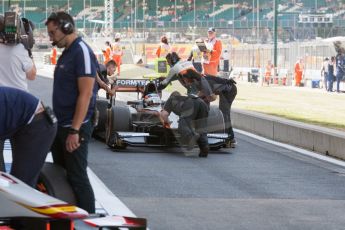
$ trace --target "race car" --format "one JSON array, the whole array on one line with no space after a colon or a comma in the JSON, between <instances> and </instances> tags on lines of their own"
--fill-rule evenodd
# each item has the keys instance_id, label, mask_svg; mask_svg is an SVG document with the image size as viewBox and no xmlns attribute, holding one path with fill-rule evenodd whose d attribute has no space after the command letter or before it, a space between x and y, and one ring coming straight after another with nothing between
<instances>
[{"instance_id":1,"label":"race car","mask_svg":"<svg viewBox=\"0 0 345 230\"><path fill-rule=\"evenodd\" d=\"M177 132L178 122L178 116L172 113L169 117L171 124L167 125L163 123L160 113L165 102L162 99L162 92L157 91L158 83L164 79L162 77L153 79L117 79L114 84L116 87L116 94L115 96L125 92L130 93L136 93L138 97L134 100L120 101L116 100L112 97L108 100L97 99L97 108L100 112L98 125L95 129L94 136L105 140L106 144L113 149L124 149L128 146L154 146L159 147L166 146L171 147L178 146L182 146L179 133ZM216 107L211 106L208 118L208 140L211 149L218 149L223 147L228 136L225 132L225 126L223 116L220 110Z\"/></svg>"}]
</instances>

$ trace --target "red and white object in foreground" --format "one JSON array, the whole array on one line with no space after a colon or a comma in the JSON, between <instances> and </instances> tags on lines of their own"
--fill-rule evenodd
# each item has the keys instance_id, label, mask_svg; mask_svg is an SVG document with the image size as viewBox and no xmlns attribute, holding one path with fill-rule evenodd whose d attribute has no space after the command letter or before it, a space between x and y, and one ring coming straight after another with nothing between
<instances>
[{"instance_id":1,"label":"red and white object in foreground","mask_svg":"<svg viewBox=\"0 0 345 230\"><path fill-rule=\"evenodd\" d=\"M84 210L75 206L40 192L32 188L13 176L4 172L0 172L0 229L11 229L11 220L22 220L22 223L31 225L27 229L61 230L82 229L101 229L105 227L109 229L119 228L132 229L146 229L147 225L146 219L133 217L111 216L105 216L101 217L96 215L90 215ZM60 224L59 225L59 221L64 223Z\"/></svg>"},{"instance_id":2,"label":"red and white object in foreground","mask_svg":"<svg viewBox=\"0 0 345 230\"><path fill-rule=\"evenodd\" d=\"M0 202L1 206L0 211L0 217L27 217L50 218L78 219L87 217L88 213L84 210L52 197L48 195L42 193L30 187L18 179L5 172L0 172Z\"/></svg>"}]
</instances>

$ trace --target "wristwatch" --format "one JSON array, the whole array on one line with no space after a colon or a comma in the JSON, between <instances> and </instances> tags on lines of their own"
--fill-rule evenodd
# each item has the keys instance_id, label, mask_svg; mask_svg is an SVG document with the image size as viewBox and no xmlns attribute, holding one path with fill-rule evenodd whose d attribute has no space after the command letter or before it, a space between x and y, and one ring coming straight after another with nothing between
<instances>
[{"instance_id":1,"label":"wristwatch","mask_svg":"<svg viewBox=\"0 0 345 230\"><path fill-rule=\"evenodd\" d=\"M79 134L79 130L75 129L71 127L70 127L68 131L69 134Z\"/></svg>"}]
</instances>

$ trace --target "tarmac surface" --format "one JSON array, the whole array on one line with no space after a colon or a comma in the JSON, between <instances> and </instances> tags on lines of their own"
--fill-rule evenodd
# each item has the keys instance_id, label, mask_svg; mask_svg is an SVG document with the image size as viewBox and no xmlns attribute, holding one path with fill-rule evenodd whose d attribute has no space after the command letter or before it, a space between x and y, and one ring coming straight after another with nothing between
<instances>
[{"instance_id":1,"label":"tarmac surface","mask_svg":"<svg viewBox=\"0 0 345 230\"><path fill-rule=\"evenodd\" d=\"M91 169L115 195L133 211L137 216L147 218L150 229L159 230L191 229L206 230L215 229L219 230L240 229L256 230L277 229L344 229L345 221L345 168L325 161L301 155L299 149L295 148L289 149L251 137L242 132L236 130L237 148L233 149L222 149L211 153L207 159L203 159L196 157L185 157L179 148L164 149L160 148L138 148L130 147L125 150L115 152L111 150L102 142L95 140L90 145L89 165ZM49 103L51 96L51 78L40 78L30 84L30 89L33 93Z\"/></svg>"}]
</instances>

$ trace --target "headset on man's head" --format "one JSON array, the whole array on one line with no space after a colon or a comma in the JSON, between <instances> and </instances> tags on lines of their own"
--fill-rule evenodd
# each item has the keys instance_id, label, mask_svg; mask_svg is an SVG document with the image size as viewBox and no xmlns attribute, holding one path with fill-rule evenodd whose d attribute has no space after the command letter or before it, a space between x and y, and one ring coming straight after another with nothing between
<instances>
[{"instance_id":1,"label":"headset on man's head","mask_svg":"<svg viewBox=\"0 0 345 230\"><path fill-rule=\"evenodd\" d=\"M66 35L71 34L74 32L75 28L74 22L72 17L68 14L64 12L53 12L48 18L46 24L51 21L53 21L57 23L59 27L60 30Z\"/></svg>"}]
</instances>

